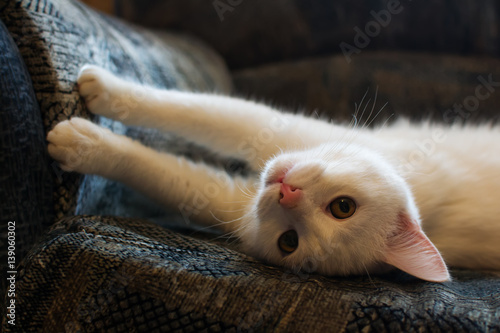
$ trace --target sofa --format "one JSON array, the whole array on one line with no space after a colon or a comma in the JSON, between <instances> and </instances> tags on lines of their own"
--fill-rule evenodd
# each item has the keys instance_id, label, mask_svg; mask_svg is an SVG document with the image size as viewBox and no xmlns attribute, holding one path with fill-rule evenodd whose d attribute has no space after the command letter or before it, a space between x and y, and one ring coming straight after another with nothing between
<instances>
[{"instance_id":1,"label":"sofa","mask_svg":"<svg viewBox=\"0 0 500 333\"><path fill-rule=\"evenodd\" d=\"M2 294L2 329L6 332L211 332L266 331L307 332L500 332L500 273L451 268L452 282L427 283L399 271L377 276L327 277L310 272L294 272L262 263L239 251L238 243L210 229L200 229L179 213L158 206L125 186L102 178L63 172L47 154L45 134L59 122L74 116L84 117L154 148L217 164L236 174L249 172L241 161L224 161L205 149L168 134L122 124L89 114L74 82L80 66L87 63L98 64L130 80L162 88L240 95L266 101L291 110L347 121L366 91L373 100L377 94L378 108L388 101L388 105L374 122L387 122L398 116L455 123L497 120L500 103L500 92L494 91L469 114L456 113L456 106L473 94L482 77L500 81L499 40L492 23L499 18L495 11L479 22L485 8L474 11L474 1L461 0L453 4L455 17L470 33L454 40L428 45L422 36L410 47L397 48L397 41L416 36L396 19L348 62L339 45L343 40L354 45L355 29L371 18L355 13L384 10L389 2L359 1L358 6L320 1L315 5L306 1L217 1L201 4L195 1L151 1L148 6L133 0L115 1L116 14L125 20L99 13L76 0L4 0L0 2L0 94L1 102L0 183ZM403 20L414 22L423 9L401 12ZM337 13L335 21L326 13Z\"/></svg>"}]
</instances>

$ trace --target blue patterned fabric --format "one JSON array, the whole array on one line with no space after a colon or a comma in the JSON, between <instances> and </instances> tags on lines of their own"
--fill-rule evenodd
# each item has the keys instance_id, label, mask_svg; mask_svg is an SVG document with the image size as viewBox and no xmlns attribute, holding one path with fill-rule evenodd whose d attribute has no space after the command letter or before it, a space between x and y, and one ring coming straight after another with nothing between
<instances>
[{"instance_id":1,"label":"blue patterned fabric","mask_svg":"<svg viewBox=\"0 0 500 333\"><path fill-rule=\"evenodd\" d=\"M41 111L43 128L47 132L59 122L73 116L90 117L78 93L75 82L79 69L86 63L97 64L132 80L159 87L185 90L229 92L231 84L223 62L210 49L187 36L183 37L165 33L156 33L127 25L120 21L97 13L76 1L49 1L5 1L1 6L0 16L21 51L21 55L32 78L37 101ZM117 206L121 203L108 194L124 188L105 180L63 172L52 164L54 179L54 212L58 218L75 213L104 213L109 205ZM104 119L94 119L103 125L123 134L129 130L121 124ZM156 145L169 147L169 140L156 135ZM143 138L149 138L151 131L133 131ZM122 205L121 212L127 213L127 205Z\"/></svg>"},{"instance_id":2,"label":"blue patterned fabric","mask_svg":"<svg viewBox=\"0 0 500 333\"><path fill-rule=\"evenodd\" d=\"M1 291L5 290L7 265L8 231L8 224L15 227L16 238L15 243L16 265L24 257L44 230L54 222L53 199L53 174L50 168L50 161L46 150L45 137L41 114L33 88L31 79L17 47L3 23L0 22L0 167L0 215L1 219L0 242Z\"/></svg>"}]
</instances>

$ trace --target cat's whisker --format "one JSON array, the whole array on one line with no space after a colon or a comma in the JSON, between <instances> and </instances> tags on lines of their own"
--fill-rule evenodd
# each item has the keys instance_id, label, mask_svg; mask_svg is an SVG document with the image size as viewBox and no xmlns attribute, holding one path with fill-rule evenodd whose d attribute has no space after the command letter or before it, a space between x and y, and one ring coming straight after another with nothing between
<instances>
[{"instance_id":1,"label":"cat's whisker","mask_svg":"<svg viewBox=\"0 0 500 333\"><path fill-rule=\"evenodd\" d=\"M245 229L246 227L247 229L247 225L243 224L240 224L240 226L234 230L233 231L229 231L223 234L216 239L223 238L234 238L232 237L238 238L238 236L237 236L240 232L240 231Z\"/></svg>"},{"instance_id":2,"label":"cat's whisker","mask_svg":"<svg viewBox=\"0 0 500 333\"><path fill-rule=\"evenodd\" d=\"M244 215L232 220L226 221L222 220L215 216L213 212L211 210L210 212L212 218L219 222L219 225L225 225L234 223L239 221L243 219L244 217Z\"/></svg>"},{"instance_id":3,"label":"cat's whisker","mask_svg":"<svg viewBox=\"0 0 500 333\"><path fill-rule=\"evenodd\" d=\"M246 193L245 191L241 190L240 194L245 198L248 199L240 202L241 203L243 203L251 201L254 197L254 194L250 193ZM238 202L233 202L236 203Z\"/></svg>"},{"instance_id":4,"label":"cat's whisker","mask_svg":"<svg viewBox=\"0 0 500 333\"><path fill-rule=\"evenodd\" d=\"M362 265L372 286L375 287L376 287L376 286L372 278L371 277L369 270L367 268L365 263L363 262L362 261Z\"/></svg>"},{"instance_id":5,"label":"cat's whisker","mask_svg":"<svg viewBox=\"0 0 500 333\"><path fill-rule=\"evenodd\" d=\"M203 231L221 227L226 225L235 223L245 218L245 216L243 215L237 218L228 221L222 220L216 216L215 215L211 210L209 213L214 220L218 222L219 223L211 223L211 225L205 226L199 229L199 231Z\"/></svg>"},{"instance_id":6,"label":"cat's whisker","mask_svg":"<svg viewBox=\"0 0 500 333\"><path fill-rule=\"evenodd\" d=\"M375 108L378 96L378 85L376 88L375 94L374 101L372 105L372 107L368 116L365 121L366 122L362 125L362 129L367 128L369 125L368 126L366 125L368 121L370 121L372 115ZM375 117L376 119L376 116ZM370 123L371 125L371 122Z\"/></svg>"},{"instance_id":7,"label":"cat's whisker","mask_svg":"<svg viewBox=\"0 0 500 333\"><path fill-rule=\"evenodd\" d=\"M248 199L253 199L255 196L255 190L250 189L247 182L239 183L241 182L235 182L236 185L239 191ZM244 187L244 188L242 187L243 185ZM248 203L248 200L247 201Z\"/></svg>"},{"instance_id":8,"label":"cat's whisker","mask_svg":"<svg viewBox=\"0 0 500 333\"><path fill-rule=\"evenodd\" d=\"M357 128L358 124L357 114L356 113L352 115L352 118L348 126L349 129L353 129Z\"/></svg>"},{"instance_id":9,"label":"cat's whisker","mask_svg":"<svg viewBox=\"0 0 500 333\"><path fill-rule=\"evenodd\" d=\"M227 205L234 204L241 204L248 203L248 200L241 200L237 201L224 201L223 203ZM245 209L246 208L242 208L241 210Z\"/></svg>"},{"instance_id":10,"label":"cat's whisker","mask_svg":"<svg viewBox=\"0 0 500 333\"><path fill-rule=\"evenodd\" d=\"M211 225L202 227L192 232L195 233L201 231L203 232L204 231L215 229L217 229L227 224L226 222L218 220L215 217L213 218L220 222L218 223L214 223Z\"/></svg>"},{"instance_id":11,"label":"cat's whisker","mask_svg":"<svg viewBox=\"0 0 500 333\"><path fill-rule=\"evenodd\" d=\"M366 103L364 107L360 116L359 115L359 120L361 121L365 118L363 118L365 114L366 110L368 107L371 101L371 97ZM360 127L363 128L363 127L364 126Z\"/></svg>"},{"instance_id":12,"label":"cat's whisker","mask_svg":"<svg viewBox=\"0 0 500 333\"><path fill-rule=\"evenodd\" d=\"M358 116L361 105L355 110L355 114L353 115L353 119L355 119L355 125L351 127L348 127L348 131L344 132L340 140L337 141L340 143L345 143L347 147L349 145L350 145L355 138L359 133L359 127L367 107L371 100L372 99L369 99L366 104L361 115L362 116ZM362 102L368 92L368 89L367 91L363 97Z\"/></svg>"},{"instance_id":13,"label":"cat's whisker","mask_svg":"<svg viewBox=\"0 0 500 333\"><path fill-rule=\"evenodd\" d=\"M331 156L335 154L340 154L346 149L350 146L353 141L358 134L358 133L357 129L349 129L351 130L345 132L340 139L335 144L330 147L328 156Z\"/></svg>"},{"instance_id":14,"label":"cat's whisker","mask_svg":"<svg viewBox=\"0 0 500 333\"><path fill-rule=\"evenodd\" d=\"M228 235L224 234L225 235L216 236L218 237L210 238L209 241L212 242L217 241L221 239L224 239L226 244L233 245L234 243L238 241L237 237L232 235ZM230 238L231 239L234 238L236 239L232 242L230 242Z\"/></svg>"},{"instance_id":15,"label":"cat's whisker","mask_svg":"<svg viewBox=\"0 0 500 333\"><path fill-rule=\"evenodd\" d=\"M223 213L233 213L246 211L246 207L241 207L243 208L228 210L219 209L216 211ZM228 205L233 203L227 203Z\"/></svg>"},{"instance_id":16,"label":"cat's whisker","mask_svg":"<svg viewBox=\"0 0 500 333\"><path fill-rule=\"evenodd\" d=\"M367 95L369 91L369 88L368 88L362 98L358 106L355 102L355 115L357 116L360 110ZM359 116L359 120L361 120L363 116L362 114L360 118Z\"/></svg>"},{"instance_id":17,"label":"cat's whisker","mask_svg":"<svg viewBox=\"0 0 500 333\"><path fill-rule=\"evenodd\" d=\"M242 230L247 227L244 223L237 223L244 219L245 216L242 216L236 219L229 221L224 221L215 216L212 212L210 212L212 216L213 219L219 222L220 223L215 223L210 226L209 226L199 229L199 231L204 231L209 230L213 228L227 228L227 225L232 224L238 224L238 225L233 231L227 232L220 236L214 238L214 240L227 237L229 235L232 237L237 237L236 235Z\"/></svg>"},{"instance_id":18,"label":"cat's whisker","mask_svg":"<svg viewBox=\"0 0 500 333\"><path fill-rule=\"evenodd\" d=\"M373 118L367 126L368 128L373 122L380 114L385 108L388 104L388 102L386 102Z\"/></svg>"},{"instance_id":19,"label":"cat's whisker","mask_svg":"<svg viewBox=\"0 0 500 333\"><path fill-rule=\"evenodd\" d=\"M239 238L236 231L232 231L234 232L228 232L213 238L211 238L211 241L215 241L221 239L226 239L224 240L228 241L233 238L235 238L237 240Z\"/></svg>"},{"instance_id":20,"label":"cat's whisker","mask_svg":"<svg viewBox=\"0 0 500 333\"><path fill-rule=\"evenodd\" d=\"M240 238L239 234L240 235L246 233L245 229L249 229L251 228L250 224L241 224L236 230L229 232L226 233L222 235L215 239L225 238L229 239L228 240L232 238L236 238L235 239L232 244L236 243Z\"/></svg>"},{"instance_id":21,"label":"cat's whisker","mask_svg":"<svg viewBox=\"0 0 500 333\"><path fill-rule=\"evenodd\" d=\"M329 151L328 155L330 156L335 153L338 153L342 151L344 147L347 147L352 140L353 140L357 133L355 127L354 127L343 133L340 139L336 140L329 147ZM336 128L332 128L332 129L329 133L328 142L331 142L331 138L335 133L336 135ZM322 153L325 148L327 147L325 146L324 145L321 151ZM341 145L345 145L342 148ZM341 147L340 149L338 148Z\"/></svg>"},{"instance_id":22,"label":"cat's whisker","mask_svg":"<svg viewBox=\"0 0 500 333\"><path fill-rule=\"evenodd\" d=\"M393 114L389 115L387 119L382 124L377 131L377 133L381 132L383 129L387 127L388 123L393 116L395 116L395 113L391 113Z\"/></svg>"}]
</instances>

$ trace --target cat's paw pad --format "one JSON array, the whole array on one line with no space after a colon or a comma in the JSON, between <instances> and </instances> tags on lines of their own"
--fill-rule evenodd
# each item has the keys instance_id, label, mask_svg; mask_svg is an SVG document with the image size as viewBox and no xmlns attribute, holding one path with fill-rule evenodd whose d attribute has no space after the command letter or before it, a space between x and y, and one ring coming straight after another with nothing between
<instances>
[{"instance_id":1,"label":"cat's paw pad","mask_svg":"<svg viewBox=\"0 0 500 333\"><path fill-rule=\"evenodd\" d=\"M81 68L77 81L79 92L84 99L89 110L93 113L117 120L122 120L128 116L129 109L124 101L128 93L129 85L123 80L117 77L110 72L100 67L93 65L86 65Z\"/></svg>"},{"instance_id":2,"label":"cat's paw pad","mask_svg":"<svg viewBox=\"0 0 500 333\"><path fill-rule=\"evenodd\" d=\"M105 147L105 141L110 131L82 118L72 118L72 119L60 122L47 134L48 148L48 152L53 159L59 162L61 169L68 171L76 171L82 173L95 173L99 163L99 157L103 155L103 151Z\"/></svg>"}]
</instances>

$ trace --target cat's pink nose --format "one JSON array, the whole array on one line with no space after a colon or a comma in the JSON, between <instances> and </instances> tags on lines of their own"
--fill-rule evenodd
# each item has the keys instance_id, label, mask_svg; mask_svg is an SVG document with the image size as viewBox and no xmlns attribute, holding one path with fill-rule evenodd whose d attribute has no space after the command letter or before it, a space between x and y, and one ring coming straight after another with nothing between
<instances>
[{"instance_id":1,"label":"cat's pink nose","mask_svg":"<svg viewBox=\"0 0 500 333\"><path fill-rule=\"evenodd\" d=\"M302 190L294 187L282 182L281 184L280 193L280 199L279 201L281 205L287 208L293 208L297 206L300 199L302 195Z\"/></svg>"}]
</instances>

